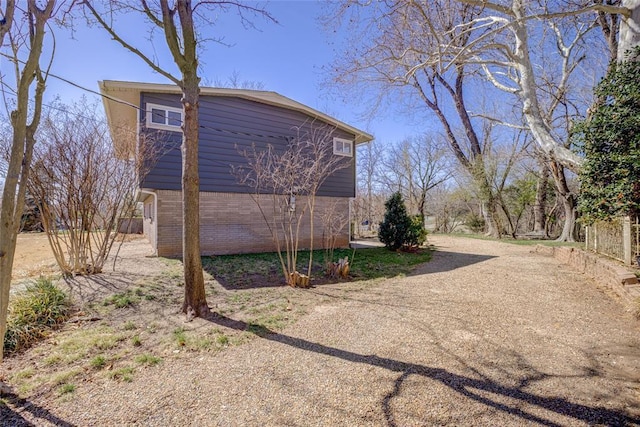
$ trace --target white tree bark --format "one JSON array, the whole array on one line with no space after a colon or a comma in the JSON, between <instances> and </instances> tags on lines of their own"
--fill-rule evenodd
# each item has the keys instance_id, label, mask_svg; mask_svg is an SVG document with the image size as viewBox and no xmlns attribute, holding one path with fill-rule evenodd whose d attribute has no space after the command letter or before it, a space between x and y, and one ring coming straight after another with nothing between
<instances>
[{"instance_id":1,"label":"white tree bark","mask_svg":"<svg viewBox=\"0 0 640 427\"><path fill-rule=\"evenodd\" d=\"M620 31L618 49L618 60L623 60L625 52L634 47L640 44L640 0L622 0L622 6L627 8L630 12L628 16L623 15L620 26Z\"/></svg>"},{"instance_id":2,"label":"white tree bark","mask_svg":"<svg viewBox=\"0 0 640 427\"><path fill-rule=\"evenodd\" d=\"M512 7L514 19L512 23L512 30L515 37L515 46L513 63L519 74L520 89L519 94L522 104L522 111L531 132L538 145L549 158L555 159L567 167L575 171L579 170L583 159L565 147L553 137L544 117L539 105L536 82L529 50L527 22L525 14L525 0L513 0Z\"/></svg>"}]
</instances>

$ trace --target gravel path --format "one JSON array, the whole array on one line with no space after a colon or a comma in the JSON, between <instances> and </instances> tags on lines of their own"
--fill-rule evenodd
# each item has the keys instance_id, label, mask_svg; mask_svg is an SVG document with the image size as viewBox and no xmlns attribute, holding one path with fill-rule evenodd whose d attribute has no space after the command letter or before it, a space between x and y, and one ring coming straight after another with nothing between
<instances>
[{"instance_id":1,"label":"gravel path","mask_svg":"<svg viewBox=\"0 0 640 427\"><path fill-rule=\"evenodd\" d=\"M287 329L216 354L200 353L167 360L127 383L83 384L69 401L32 402L45 409L47 419L33 420L39 425L71 425L238 426L402 426L461 425L522 426L640 425L640 344L639 325L612 296L553 259L529 252L529 247L453 237L429 237L438 248L433 260L405 278L395 278L345 297L324 286L310 291L326 294L327 302Z\"/></svg>"}]
</instances>

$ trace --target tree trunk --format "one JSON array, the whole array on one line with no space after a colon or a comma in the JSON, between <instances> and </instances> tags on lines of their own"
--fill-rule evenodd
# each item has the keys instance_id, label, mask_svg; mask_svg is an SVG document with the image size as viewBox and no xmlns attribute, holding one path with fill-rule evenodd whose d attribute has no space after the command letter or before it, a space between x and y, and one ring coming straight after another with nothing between
<instances>
[{"instance_id":1,"label":"tree trunk","mask_svg":"<svg viewBox=\"0 0 640 427\"><path fill-rule=\"evenodd\" d=\"M28 1L30 47L29 54L22 70L17 73L16 109L11 112L11 123L13 132L10 156L2 196L2 207L0 211L0 363L3 359L4 347L4 338L6 331L12 270L21 215L23 211L30 166L35 142L35 133L40 121L42 102L45 86L39 64L45 33L45 27L53 11L54 1L47 2L43 9L39 9L34 1ZM35 79L37 83L34 98L30 100L30 89ZM27 124L29 117L29 101L33 102L33 111L31 115L31 122ZM12 17L2 23L12 25Z\"/></svg>"},{"instance_id":2,"label":"tree trunk","mask_svg":"<svg viewBox=\"0 0 640 427\"><path fill-rule=\"evenodd\" d=\"M559 194L564 212L564 223L562 233L556 240L563 242L576 242L576 224L577 214L575 198L573 194L569 194L565 195Z\"/></svg>"},{"instance_id":3,"label":"tree trunk","mask_svg":"<svg viewBox=\"0 0 640 427\"><path fill-rule=\"evenodd\" d=\"M185 115L183 124L182 161L183 240L183 256L185 287L185 296L182 311L187 314L188 318L207 316L210 312L206 299L200 249L200 217L198 153L199 136L198 123L199 97L199 81L194 68L194 72L187 75L183 74L183 95L182 102Z\"/></svg>"},{"instance_id":4,"label":"tree trunk","mask_svg":"<svg viewBox=\"0 0 640 427\"><path fill-rule=\"evenodd\" d=\"M564 220L563 231L556 241L571 242L576 242L576 237L575 233L577 214L575 194L569 189L563 167L559 163L551 161L549 164L556 188L557 195L561 202L564 212Z\"/></svg>"},{"instance_id":5,"label":"tree trunk","mask_svg":"<svg viewBox=\"0 0 640 427\"><path fill-rule=\"evenodd\" d=\"M540 160L540 173L537 181L536 190L536 196L535 203L533 207L534 217L534 223L533 232L542 236L547 237L546 230L546 219L547 197L547 193L549 177L549 168L544 160Z\"/></svg>"},{"instance_id":6,"label":"tree trunk","mask_svg":"<svg viewBox=\"0 0 640 427\"><path fill-rule=\"evenodd\" d=\"M582 158L555 140L543 118L543 114L539 106L536 81L534 76L533 67L529 51L527 23L524 12L526 8L526 0L513 0L512 9L515 19L513 23L514 34L516 39L516 48L514 52L514 60L520 76L520 83L521 89L520 96L522 100L522 112L535 141L548 158L555 159L572 170L578 172L583 162Z\"/></svg>"},{"instance_id":7,"label":"tree trunk","mask_svg":"<svg viewBox=\"0 0 640 427\"><path fill-rule=\"evenodd\" d=\"M495 202L492 198L487 201L482 201L482 211L485 222L487 229L486 234L491 237L500 238L501 235L499 223L497 219L498 214L496 207Z\"/></svg>"},{"instance_id":8,"label":"tree trunk","mask_svg":"<svg viewBox=\"0 0 640 427\"><path fill-rule=\"evenodd\" d=\"M621 61L625 60L625 53L640 43L640 0L623 0L621 5L631 10L631 15L628 17L623 17L620 23L620 28L617 59Z\"/></svg>"}]
</instances>

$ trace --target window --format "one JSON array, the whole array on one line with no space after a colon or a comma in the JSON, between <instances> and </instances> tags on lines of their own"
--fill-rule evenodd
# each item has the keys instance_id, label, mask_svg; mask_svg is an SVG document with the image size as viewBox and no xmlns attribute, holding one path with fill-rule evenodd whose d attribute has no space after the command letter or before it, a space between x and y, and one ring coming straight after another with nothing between
<instances>
[{"instance_id":1,"label":"window","mask_svg":"<svg viewBox=\"0 0 640 427\"><path fill-rule=\"evenodd\" d=\"M148 128L155 128L176 131L180 131L182 123L182 109L171 107L147 103L146 120L146 124Z\"/></svg>"},{"instance_id":2,"label":"window","mask_svg":"<svg viewBox=\"0 0 640 427\"><path fill-rule=\"evenodd\" d=\"M334 154L344 156L353 157L353 141L345 139L337 138L333 139L334 144L334 148L333 150Z\"/></svg>"}]
</instances>

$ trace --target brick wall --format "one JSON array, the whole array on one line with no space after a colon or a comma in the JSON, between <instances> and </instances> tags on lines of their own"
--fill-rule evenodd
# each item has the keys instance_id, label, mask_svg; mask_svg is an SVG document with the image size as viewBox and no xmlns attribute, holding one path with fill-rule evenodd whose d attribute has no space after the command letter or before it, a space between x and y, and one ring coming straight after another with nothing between
<instances>
[{"instance_id":1,"label":"brick wall","mask_svg":"<svg viewBox=\"0 0 640 427\"><path fill-rule=\"evenodd\" d=\"M573 269L589 276L599 283L613 290L627 303L631 303L640 296L640 286L637 278L633 272L616 261L594 253L571 247L551 247L536 245L536 252L552 256L561 262L568 265Z\"/></svg>"},{"instance_id":2,"label":"brick wall","mask_svg":"<svg viewBox=\"0 0 640 427\"><path fill-rule=\"evenodd\" d=\"M268 228L260 210L250 195L246 194L200 192L200 225L201 251L203 255L212 255L274 251L275 246ZM158 190L157 223L157 255L162 256L181 256L182 250L181 191ZM317 197L316 201L314 225L315 232L314 241L314 248L322 248L323 226L321 216L331 204L338 203L338 212L343 212L344 217L348 219L349 199L345 198ZM307 213L300 229L300 248L310 248L310 226ZM261 203L265 216L273 222L273 204L270 196L262 196ZM349 243L348 226L346 224L337 241L337 247L346 247ZM299 196L296 204L298 213L306 202L305 198Z\"/></svg>"}]
</instances>

